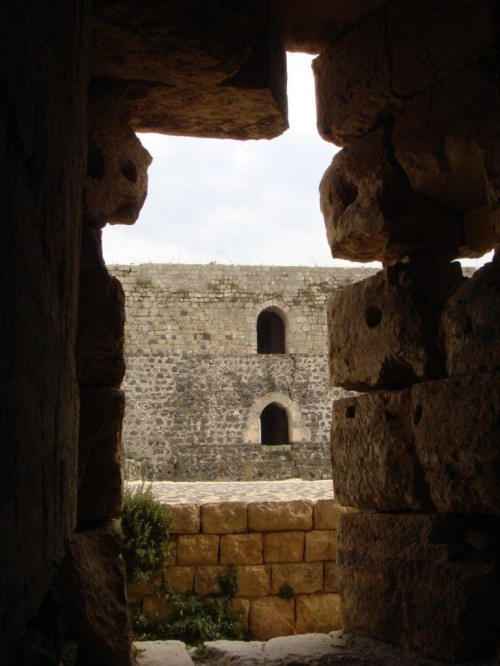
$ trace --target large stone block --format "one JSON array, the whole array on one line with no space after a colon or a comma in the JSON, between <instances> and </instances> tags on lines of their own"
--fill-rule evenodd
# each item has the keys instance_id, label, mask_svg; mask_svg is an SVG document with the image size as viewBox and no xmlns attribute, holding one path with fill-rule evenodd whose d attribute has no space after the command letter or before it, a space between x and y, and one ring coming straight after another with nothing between
<instances>
[{"instance_id":1,"label":"large stone block","mask_svg":"<svg viewBox=\"0 0 500 666\"><path fill-rule=\"evenodd\" d=\"M305 539L304 532L280 532L274 533L264 534L264 560L269 563L278 562L302 562L304 554L304 543Z\"/></svg>"},{"instance_id":2,"label":"large stone block","mask_svg":"<svg viewBox=\"0 0 500 666\"><path fill-rule=\"evenodd\" d=\"M125 364L123 356L125 312L124 294L120 282L108 273L102 255L101 234L99 229L84 228L82 234L79 307L76 347L77 375L80 385L105 386L119 387L125 371Z\"/></svg>"},{"instance_id":3,"label":"large stone block","mask_svg":"<svg viewBox=\"0 0 500 666\"><path fill-rule=\"evenodd\" d=\"M78 455L78 491L77 516L79 522L101 521L119 517L121 512L123 485L122 463L123 457L121 434L125 400L123 392L117 389L83 387L80 392L80 425Z\"/></svg>"},{"instance_id":4,"label":"large stone block","mask_svg":"<svg viewBox=\"0 0 500 666\"><path fill-rule=\"evenodd\" d=\"M117 224L134 224L146 199L148 182L147 171L152 159L130 126L122 120L121 112L114 100L96 87L91 90L90 101L90 130L83 204L83 223L89 226L103 228L106 223Z\"/></svg>"},{"instance_id":5,"label":"large stone block","mask_svg":"<svg viewBox=\"0 0 500 666\"><path fill-rule=\"evenodd\" d=\"M333 385L355 390L367 391L379 388L402 388L415 382L444 376L444 362L438 346L438 321L446 300L464 281L459 264L449 264L444 258L415 258L411 263L400 263L389 267L373 276L334 293L329 300L328 308L330 376Z\"/></svg>"},{"instance_id":6,"label":"large stone block","mask_svg":"<svg viewBox=\"0 0 500 666\"><path fill-rule=\"evenodd\" d=\"M445 0L437 7L432 1L415 3L390 3L342 34L314 62L319 132L324 139L342 145L353 137L363 135L391 117L397 116L408 99L459 72L468 66L495 53L494 23L487 0L481 0L473 4L463 0Z\"/></svg>"},{"instance_id":7,"label":"large stone block","mask_svg":"<svg viewBox=\"0 0 500 666\"><path fill-rule=\"evenodd\" d=\"M219 537L214 535L180 535L177 541L177 565L213 565L218 563L219 553Z\"/></svg>"},{"instance_id":8,"label":"large stone block","mask_svg":"<svg viewBox=\"0 0 500 666\"><path fill-rule=\"evenodd\" d=\"M263 560L263 541L262 534L236 534L234 535L224 535L220 537L220 560L221 564L262 564Z\"/></svg>"},{"instance_id":9,"label":"large stone block","mask_svg":"<svg viewBox=\"0 0 500 666\"><path fill-rule=\"evenodd\" d=\"M283 587L291 587L296 594L308 594L323 591L323 564L318 561L313 563L272 564L272 579L273 593L278 594Z\"/></svg>"},{"instance_id":10,"label":"large stone block","mask_svg":"<svg viewBox=\"0 0 500 666\"><path fill-rule=\"evenodd\" d=\"M425 473L425 481L429 486L431 498L438 511L458 513L500 513L500 373L496 372L446 379L412 387L412 409L415 439L415 451Z\"/></svg>"},{"instance_id":11,"label":"large stone block","mask_svg":"<svg viewBox=\"0 0 500 666\"><path fill-rule=\"evenodd\" d=\"M97 528L74 533L68 545L68 552L56 580L56 589L63 604L64 613L78 645L77 663L86 666L101 664L112 666L127 666L132 664L130 627L125 585L125 567L120 553L121 547L121 531L119 521L110 521Z\"/></svg>"},{"instance_id":12,"label":"large stone block","mask_svg":"<svg viewBox=\"0 0 500 666\"><path fill-rule=\"evenodd\" d=\"M448 374L452 376L500 369L500 257L480 269L456 291L447 304L441 319L442 336L446 353L446 363Z\"/></svg>"},{"instance_id":13,"label":"large stone block","mask_svg":"<svg viewBox=\"0 0 500 666\"><path fill-rule=\"evenodd\" d=\"M171 530L173 534L196 534L200 532L200 506L197 504L164 504L164 509L168 515L170 515L172 522Z\"/></svg>"},{"instance_id":14,"label":"large stone block","mask_svg":"<svg viewBox=\"0 0 500 666\"><path fill-rule=\"evenodd\" d=\"M319 531L315 530L305 534L305 555L304 559L306 562L329 561L335 561L337 553L337 547L336 532L332 530L323 530Z\"/></svg>"},{"instance_id":15,"label":"large stone block","mask_svg":"<svg viewBox=\"0 0 500 666\"><path fill-rule=\"evenodd\" d=\"M247 527L247 502L221 502L219 503L211 503L203 504L202 509L202 531L205 533L214 533L219 534L245 532Z\"/></svg>"},{"instance_id":16,"label":"large stone block","mask_svg":"<svg viewBox=\"0 0 500 666\"><path fill-rule=\"evenodd\" d=\"M194 585L194 567L176 566L171 567L165 568L163 574L166 581L174 591L181 593L192 592Z\"/></svg>"},{"instance_id":17,"label":"large stone block","mask_svg":"<svg viewBox=\"0 0 500 666\"><path fill-rule=\"evenodd\" d=\"M420 461L416 455L412 421L413 417L410 390L393 392L376 392L333 402L331 439L334 487L337 499L342 503L362 508L374 508L388 511L408 509L415 510L424 510L432 506Z\"/></svg>"},{"instance_id":18,"label":"large stone block","mask_svg":"<svg viewBox=\"0 0 500 666\"><path fill-rule=\"evenodd\" d=\"M119 5L110 1L100 2L93 13L94 35L92 70L94 75L116 98L123 112L135 130L163 132L170 134L241 139L246 138L272 138L287 129L286 74L286 58L281 36L266 2L245 0L231 5L212 4L204 8L196 0L180 3L166 3L154 7L130 0Z\"/></svg>"},{"instance_id":19,"label":"large stone block","mask_svg":"<svg viewBox=\"0 0 500 666\"><path fill-rule=\"evenodd\" d=\"M338 567L336 562L326 562L324 565L324 591L327 592L339 593L340 588L338 574Z\"/></svg>"},{"instance_id":20,"label":"large stone block","mask_svg":"<svg viewBox=\"0 0 500 666\"><path fill-rule=\"evenodd\" d=\"M269 596L252 601L250 608L249 627L251 633L259 640L266 641L273 637L290 635L294 633L295 627L295 602L293 599L287 600L277 597Z\"/></svg>"},{"instance_id":21,"label":"large stone block","mask_svg":"<svg viewBox=\"0 0 500 666\"><path fill-rule=\"evenodd\" d=\"M498 448L499 434L500 373L486 373L417 384L411 389L396 392L380 392L337 401L333 407L332 430L332 449L333 471L336 494L340 501L362 508L372 508L383 511L424 510L435 508L439 511L468 514L481 513L500 513L500 452Z\"/></svg>"},{"instance_id":22,"label":"large stone block","mask_svg":"<svg viewBox=\"0 0 500 666\"><path fill-rule=\"evenodd\" d=\"M314 530L333 530L337 528L341 514L347 511L347 509L339 504L337 500L325 499L315 501L314 508Z\"/></svg>"},{"instance_id":23,"label":"large stone block","mask_svg":"<svg viewBox=\"0 0 500 666\"><path fill-rule=\"evenodd\" d=\"M298 595L296 603L296 633L327 633L338 630L343 628L341 609L341 600L339 594L314 594L310 595Z\"/></svg>"},{"instance_id":24,"label":"large stone block","mask_svg":"<svg viewBox=\"0 0 500 666\"><path fill-rule=\"evenodd\" d=\"M341 585L342 609L345 631L373 636L450 661L460 661L489 654L496 649L500 628L500 612L498 604L498 591L500 585L499 548L500 525L498 517L457 516L429 514L347 514L342 517L339 530L339 566Z\"/></svg>"},{"instance_id":25,"label":"large stone block","mask_svg":"<svg viewBox=\"0 0 500 666\"><path fill-rule=\"evenodd\" d=\"M266 596L271 594L271 565L262 565L260 566L254 565L252 566L237 566L235 569L238 581L238 594L245 597L260 596Z\"/></svg>"},{"instance_id":26,"label":"large stone block","mask_svg":"<svg viewBox=\"0 0 500 666\"><path fill-rule=\"evenodd\" d=\"M238 619L238 625L240 630L243 634L247 634L249 630L249 622L250 608L251 602L247 599L237 597L231 600L231 608L233 613Z\"/></svg>"},{"instance_id":27,"label":"large stone block","mask_svg":"<svg viewBox=\"0 0 500 666\"><path fill-rule=\"evenodd\" d=\"M449 209L414 190L394 157L389 135L382 127L359 139L354 139L336 155L323 177L320 186L320 203L327 231L328 240L334 257L358 261L378 260L386 264L401 260L410 253L425 250L444 253L449 257L462 256L462 218L459 212Z\"/></svg>"},{"instance_id":28,"label":"large stone block","mask_svg":"<svg viewBox=\"0 0 500 666\"><path fill-rule=\"evenodd\" d=\"M308 530L312 528L313 520L313 505L311 501L305 500L293 500L288 502L275 502L271 501L257 502L253 502L248 505L248 529L258 531L281 531Z\"/></svg>"},{"instance_id":29,"label":"large stone block","mask_svg":"<svg viewBox=\"0 0 500 666\"><path fill-rule=\"evenodd\" d=\"M227 574L227 567L223 566L197 566L195 573L195 591L197 594L204 595L219 594L220 592L219 578L220 578Z\"/></svg>"}]
</instances>

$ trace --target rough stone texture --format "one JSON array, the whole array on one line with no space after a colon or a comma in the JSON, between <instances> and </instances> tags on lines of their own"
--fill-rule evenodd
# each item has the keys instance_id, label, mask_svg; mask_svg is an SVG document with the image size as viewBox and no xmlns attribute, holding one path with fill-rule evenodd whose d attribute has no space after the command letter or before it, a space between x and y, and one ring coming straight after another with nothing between
<instances>
[{"instance_id":1,"label":"rough stone texture","mask_svg":"<svg viewBox=\"0 0 500 666\"><path fill-rule=\"evenodd\" d=\"M386 0L365 0L361 2L349 2L345 0L338 0L326 3L322 0L274 0L273 4L276 14L277 20L282 32L285 45L287 51L315 54L323 52L333 40L383 4Z\"/></svg>"},{"instance_id":2,"label":"rough stone texture","mask_svg":"<svg viewBox=\"0 0 500 666\"><path fill-rule=\"evenodd\" d=\"M147 194L147 170L152 158L129 125L122 120L118 106L113 99L94 86L90 94L89 115L90 131L83 205L83 223L88 226L103 227L106 223L115 224L135 224Z\"/></svg>"},{"instance_id":3,"label":"rough stone texture","mask_svg":"<svg viewBox=\"0 0 500 666\"><path fill-rule=\"evenodd\" d=\"M315 594L311 595L298 595L296 603L296 629L297 633L305 634L309 632L318 633L327 632L342 629L343 625L341 611L340 595L336 594Z\"/></svg>"},{"instance_id":4,"label":"rough stone texture","mask_svg":"<svg viewBox=\"0 0 500 666\"><path fill-rule=\"evenodd\" d=\"M360 139L354 139L336 155L323 177L320 186L320 202L332 255L337 258L359 261L379 260L386 264L401 260L410 253L425 250L444 253L450 257L468 256L463 240L462 217L458 211L448 209L414 190L409 181L394 158L389 136L384 128L380 128ZM485 198L484 177L483 179L483 201Z\"/></svg>"},{"instance_id":5,"label":"rough stone texture","mask_svg":"<svg viewBox=\"0 0 500 666\"><path fill-rule=\"evenodd\" d=\"M307 562L313 562L329 560L335 560L337 552L336 531L321 530L323 531L313 531L306 533L305 544L305 553L304 560Z\"/></svg>"},{"instance_id":6,"label":"rough stone texture","mask_svg":"<svg viewBox=\"0 0 500 666\"><path fill-rule=\"evenodd\" d=\"M235 568L238 579L238 594L244 597L261 596L271 595L271 566L265 565L263 566L239 566Z\"/></svg>"},{"instance_id":7,"label":"rough stone texture","mask_svg":"<svg viewBox=\"0 0 500 666\"><path fill-rule=\"evenodd\" d=\"M83 522L112 519L120 517L123 489L123 474L122 470L123 456L121 444L121 431L124 409L124 393L116 389L83 387L80 391L80 426L78 460L78 495L77 516L79 522Z\"/></svg>"},{"instance_id":8,"label":"rough stone texture","mask_svg":"<svg viewBox=\"0 0 500 666\"><path fill-rule=\"evenodd\" d=\"M267 640L277 635L284 636L292 634L294 630L295 622L295 604L294 600L287 600L272 596L267 596L255 600L251 603L249 621L249 626L251 634L261 640Z\"/></svg>"},{"instance_id":9,"label":"rough stone texture","mask_svg":"<svg viewBox=\"0 0 500 666\"><path fill-rule=\"evenodd\" d=\"M230 573L236 575L237 590L233 605L243 610L241 625L245 631L252 631L249 618L251 605L253 609L253 625L265 628L267 637L291 632L317 630L320 616L322 625L329 626L325 615L330 614L332 622L338 623L338 581L336 559L336 530L312 530L312 516L315 504L310 501L305 502L308 520L303 522L302 530L271 532L253 532L249 525L246 532L228 533L229 525L240 528L234 517L250 506L252 502L221 502L221 510L217 513L213 500L205 504L192 504L202 517L198 534L176 534L173 559L163 564L162 570L152 584L128 584L129 600L150 617L168 618L171 611L171 603L164 595L162 584L166 581L178 592L193 591L202 597L212 597L221 593L219 580ZM266 505L266 524L274 524L279 516L294 516L297 512L297 501L284 502L272 501ZM277 613L274 598L281 601L283 596L291 603L290 620L280 620L266 626L268 608ZM218 515L220 536L202 533L206 505L213 515ZM330 522L339 512L333 504L324 502L320 514ZM299 629L297 594L301 595L303 609ZM307 603L306 596L319 594L322 598ZM286 503L293 504L288 514L283 508ZM187 505L181 505L182 512L190 516ZM306 551L306 539L310 542ZM307 557L315 561L306 562Z\"/></svg>"},{"instance_id":10,"label":"rough stone texture","mask_svg":"<svg viewBox=\"0 0 500 666\"><path fill-rule=\"evenodd\" d=\"M220 537L220 560L222 564L261 564L263 561L263 539L261 534L227 534Z\"/></svg>"},{"instance_id":11,"label":"rough stone texture","mask_svg":"<svg viewBox=\"0 0 500 666\"><path fill-rule=\"evenodd\" d=\"M194 586L194 571L193 567L184 567L172 566L164 569L164 575L165 579L174 590L182 594L193 590Z\"/></svg>"},{"instance_id":12,"label":"rough stone texture","mask_svg":"<svg viewBox=\"0 0 500 666\"><path fill-rule=\"evenodd\" d=\"M464 280L458 263L450 264L443 259L431 257L425 258L415 258L409 263L400 263L389 267L369 278L335 293L330 297L328 310L329 330L329 363L332 383L349 389L366 391L381 388L401 388L415 382L444 376L444 362L438 346L438 321L446 301Z\"/></svg>"},{"instance_id":13,"label":"rough stone texture","mask_svg":"<svg viewBox=\"0 0 500 666\"><path fill-rule=\"evenodd\" d=\"M324 139L342 145L353 137L363 135L392 116L397 116L408 99L469 66L495 53L494 22L487 0L481 0L473 4L465 1L444 0L438 8L431 0L420 3L389 3L340 36L314 62L319 132Z\"/></svg>"},{"instance_id":14,"label":"rough stone texture","mask_svg":"<svg viewBox=\"0 0 500 666\"><path fill-rule=\"evenodd\" d=\"M172 520L171 531L174 534L197 534L200 530L201 520L200 515L201 513L200 506L195 504L164 504L165 511L168 513Z\"/></svg>"},{"instance_id":15,"label":"rough stone texture","mask_svg":"<svg viewBox=\"0 0 500 666\"><path fill-rule=\"evenodd\" d=\"M82 238L80 276L80 292L78 316L78 329L76 346L77 374L80 385L119 387L123 378L125 367L123 356L125 307L123 290L119 281L108 273L102 255L101 231L84 227Z\"/></svg>"},{"instance_id":16,"label":"rough stone texture","mask_svg":"<svg viewBox=\"0 0 500 666\"><path fill-rule=\"evenodd\" d=\"M392 514L346 514L341 519L339 531L339 570L341 583L342 609L346 631L380 637L445 660L458 661L489 654L496 649L500 627L500 613L498 605L498 592L500 581L499 555L500 526L498 517Z\"/></svg>"},{"instance_id":17,"label":"rough stone texture","mask_svg":"<svg viewBox=\"0 0 500 666\"><path fill-rule=\"evenodd\" d=\"M277 595L284 586L290 586L296 594L309 594L321 591L323 588L323 564L319 562L309 563L304 563L282 564L272 564L272 577L273 593Z\"/></svg>"},{"instance_id":18,"label":"rough stone texture","mask_svg":"<svg viewBox=\"0 0 500 666\"><path fill-rule=\"evenodd\" d=\"M325 563L324 568L324 591L327 592L339 593L340 589L339 581L338 576L338 568L336 563Z\"/></svg>"},{"instance_id":19,"label":"rough stone texture","mask_svg":"<svg viewBox=\"0 0 500 666\"><path fill-rule=\"evenodd\" d=\"M110 521L97 528L76 532L70 540L66 557L56 583L56 588L64 604L68 622L72 632L74 641L78 643L77 663L83 666L92 665L126 666L132 663L130 652L130 629L125 587L125 575L124 564L120 553L121 547L121 530L119 521Z\"/></svg>"},{"instance_id":20,"label":"rough stone texture","mask_svg":"<svg viewBox=\"0 0 500 666\"><path fill-rule=\"evenodd\" d=\"M138 666L195 666L184 643L171 640L173 641L135 641L134 645L138 652L136 658Z\"/></svg>"},{"instance_id":21,"label":"rough stone texture","mask_svg":"<svg viewBox=\"0 0 500 666\"><path fill-rule=\"evenodd\" d=\"M278 562L301 562L304 558L304 545L305 541L303 532L281 532L277 533L264 534L264 561L269 563Z\"/></svg>"},{"instance_id":22,"label":"rough stone texture","mask_svg":"<svg viewBox=\"0 0 500 666\"><path fill-rule=\"evenodd\" d=\"M410 651L389 643L362 636L357 636L340 631L335 631L328 634L316 633L274 638L266 642L254 641L218 641L205 643L204 657L201 661L202 666L226 666L230 664L234 666L289 666L293 664L297 666L332 666L336 664L356 666L444 666L449 662L438 661L422 654ZM466 666L491 666L494 659L468 661Z\"/></svg>"},{"instance_id":23,"label":"rough stone texture","mask_svg":"<svg viewBox=\"0 0 500 666\"><path fill-rule=\"evenodd\" d=\"M339 401L333 405L331 442L334 484L339 501L347 505L389 511L409 509L414 510L424 510L432 508L428 487L425 481L421 463L415 452L415 445L413 429L413 416L410 389L396 392L377 392ZM431 438L430 449L434 445Z\"/></svg>"},{"instance_id":24,"label":"rough stone texture","mask_svg":"<svg viewBox=\"0 0 500 666\"><path fill-rule=\"evenodd\" d=\"M274 20L265 1L253 2L242 0L234 4L202 6L197 2L169 3L153 7L131 0L118 4L104 0L96 6L93 15L94 36L92 70L101 85L114 95L134 130L193 136L245 139L273 138L287 129L286 66L285 51Z\"/></svg>"},{"instance_id":25,"label":"rough stone texture","mask_svg":"<svg viewBox=\"0 0 500 666\"><path fill-rule=\"evenodd\" d=\"M499 435L500 373L485 373L422 383L401 392L382 392L360 396L335 403L332 422L332 456L337 497L340 502L362 508L373 508L383 511L438 509L438 511L469 514L500 513L500 485L499 480L500 454L498 448Z\"/></svg>"},{"instance_id":26,"label":"rough stone texture","mask_svg":"<svg viewBox=\"0 0 500 666\"><path fill-rule=\"evenodd\" d=\"M218 566L196 567L195 576L195 593L202 595L206 595L215 594L220 592L219 582L219 578L227 573L227 567L216 565Z\"/></svg>"},{"instance_id":27,"label":"rough stone texture","mask_svg":"<svg viewBox=\"0 0 500 666\"><path fill-rule=\"evenodd\" d=\"M191 565L195 564L202 565L212 565L218 563L219 549L219 537L212 535L199 535L180 535L177 542L177 563L180 565Z\"/></svg>"},{"instance_id":28,"label":"rough stone texture","mask_svg":"<svg viewBox=\"0 0 500 666\"><path fill-rule=\"evenodd\" d=\"M2 341L2 359L0 365L1 406L0 529L0 661L7 661L31 619L36 615L49 589L55 566L63 558L65 541L74 528L76 512L77 421L78 401L75 377L74 348L77 308L82 176L86 137L86 102L90 32L88 4L57 0L49 5L41 0L22 0L2 3L0 26L2 98L0 102L0 162L3 174L0 190L2 217L0 236L1 260L0 337Z\"/></svg>"},{"instance_id":29,"label":"rough stone texture","mask_svg":"<svg viewBox=\"0 0 500 666\"><path fill-rule=\"evenodd\" d=\"M425 480L429 484L431 498L438 511L458 513L500 513L500 452L499 448L500 434L500 373L496 372L453 378L416 386L412 390L413 416L416 452L425 473Z\"/></svg>"},{"instance_id":30,"label":"rough stone texture","mask_svg":"<svg viewBox=\"0 0 500 666\"><path fill-rule=\"evenodd\" d=\"M261 531L281 531L308 530L312 528L312 518L313 506L312 502L305 500L293 500L289 502L254 502L248 505L248 526L250 530Z\"/></svg>"},{"instance_id":31,"label":"rough stone texture","mask_svg":"<svg viewBox=\"0 0 500 666\"><path fill-rule=\"evenodd\" d=\"M226 533L245 532L247 527L247 504L244 502L223 502L219 503L205 504L202 507L202 531L205 533L212 533L219 534Z\"/></svg>"},{"instance_id":32,"label":"rough stone texture","mask_svg":"<svg viewBox=\"0 0 500 666\"><path fill-rule=\"evenodd\" d=\"M330 478L329 433L331 400L346 395L344 390L329 387L325 352L326 318L326 299L331 292L376 272L366 269L204 265L174 265L111 266L111 272L122 281L126 295L127 324L125 344L128 370L123 387L128 397L123 436L128 459L127 477L161 480L261 480L299 477L305 479ZM261 446L258 427L261 410L271 401L277 401L289 410L292 423L291 442L287 447ZM265 308L277 308L286 321L286 354L257 354L257 317Z\"/></svg>"},{"instance_id":33,"label":"rough stone texture","mask_svg":"<svg viewBox=\"0 0 500 666\"><path fill-rule=\"evenodd\" d=\"M248 633L249 627L249 620L250 608L251 604L250 600L241 598L236 598L232 600L231 605L232 610L235 616L239 618L239 625L240 631L244 633Z\"/></svg>"},{"instance_id":34,"label":"rough stone texture","mask_svg":"<svg viewBox=\"0 0 500 666\"><path fill-rule=\"evenodd\" d=\"M487 264L476 272L473 277L457 290L447 304L441 319L441 326L446 356L447 371L450 376L495 370L500 369L500 259Z\"/></svg>"},{"instance_id":35,"label":"rough stone texture","mask_svg":"<svg viewBox=\"0 0 500 666\"><path fill-rule=\"evenodd\" d=\"M333 530L337 528L340 517L346 510L344 507L340 506L337 500L325 499L319 500L314 504L314 529L319 530Z\"/></svg>"}]
</instances>

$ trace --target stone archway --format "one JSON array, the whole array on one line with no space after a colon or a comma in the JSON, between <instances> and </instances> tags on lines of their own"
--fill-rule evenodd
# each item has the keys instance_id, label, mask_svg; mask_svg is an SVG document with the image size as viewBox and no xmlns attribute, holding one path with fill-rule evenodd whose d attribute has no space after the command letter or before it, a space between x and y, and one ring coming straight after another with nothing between
<instances>
[{"instance_id":1,"label":"stone archway","mask_svg":"<svg viewBox=\"0 0 500 666\"><path fill-rule=\"evenodd\" d=\"M306 442L310 440L311 435L310 428L305 425L300 405L296 401L292 400L288 394L280 392L271 392L256 400L250 409L244 438L244 442L248 444L261 444L260 431L260 419L262 411L269 405L273 403L277 404L287 412L289 431L289 443L295 443Z\"/></svg>"}]
</instances>

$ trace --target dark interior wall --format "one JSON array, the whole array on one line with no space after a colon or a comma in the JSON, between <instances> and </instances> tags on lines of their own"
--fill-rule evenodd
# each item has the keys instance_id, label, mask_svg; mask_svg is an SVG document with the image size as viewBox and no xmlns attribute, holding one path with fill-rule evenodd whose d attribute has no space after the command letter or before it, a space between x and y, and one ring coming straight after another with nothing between
<instances>
[{"instance_id":1,"label":"dark interior wall","mask_svg":"<svg viewBox=\"0 0 500 666\"><path fill-rule=\"evenodd\" d=\"M4 663L27 623L37 611L47 591L57 562L62 559L65 539L75 526L78 404L74 359L81 215L82 178L86 140L86 104L90 36L89 3L85 0L3 0L0 7L0 160L2 175L0 182L0 208L3 214L0 229L0 338L2 342L0 369L0 439L1 445L0 490L0 663Z\"/></svg>"}]
</instances>

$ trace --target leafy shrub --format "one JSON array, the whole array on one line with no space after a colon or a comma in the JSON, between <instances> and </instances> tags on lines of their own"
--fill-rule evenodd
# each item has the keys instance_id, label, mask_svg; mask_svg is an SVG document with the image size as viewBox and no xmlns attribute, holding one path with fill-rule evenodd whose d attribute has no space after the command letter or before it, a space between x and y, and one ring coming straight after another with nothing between
<instances>
[{"instance_id":1,"label":"leafy shrub","mask_svg":"<svg viewBox=\"0 0 500 666\"><path fill-rule=\"evenodd\" d=\"M163 563L171 557L169 542L171 527L171 520L161 504L153 496L151 486L146 487L142 485L135 490L126 490L124 497L122 516L123 543L122 552L125 561L128 580L136 582L150 582Z\"/></svg>"},{"instance_id":2,"label":"leafy shrub","mask_svg":"<svg viewBox=\"0 0 500 666\"><path fill-rule=\"evenodd\" d=\"M134 636L135 640L180 640L190 645L200 645L207 641L229 639L239 639L241 635L238 627L242 612L235 613L231 606L231 601L237 593L238 585L236 574L230 569L227 575L219 577L219 586L220 594L207 598L203 598L193 592L182 594L172 591L167 591L166 596L170 609L169 617L165 619L159 617L149 618L137 607L132 614Z\"/></svg>"}]
</instances>

